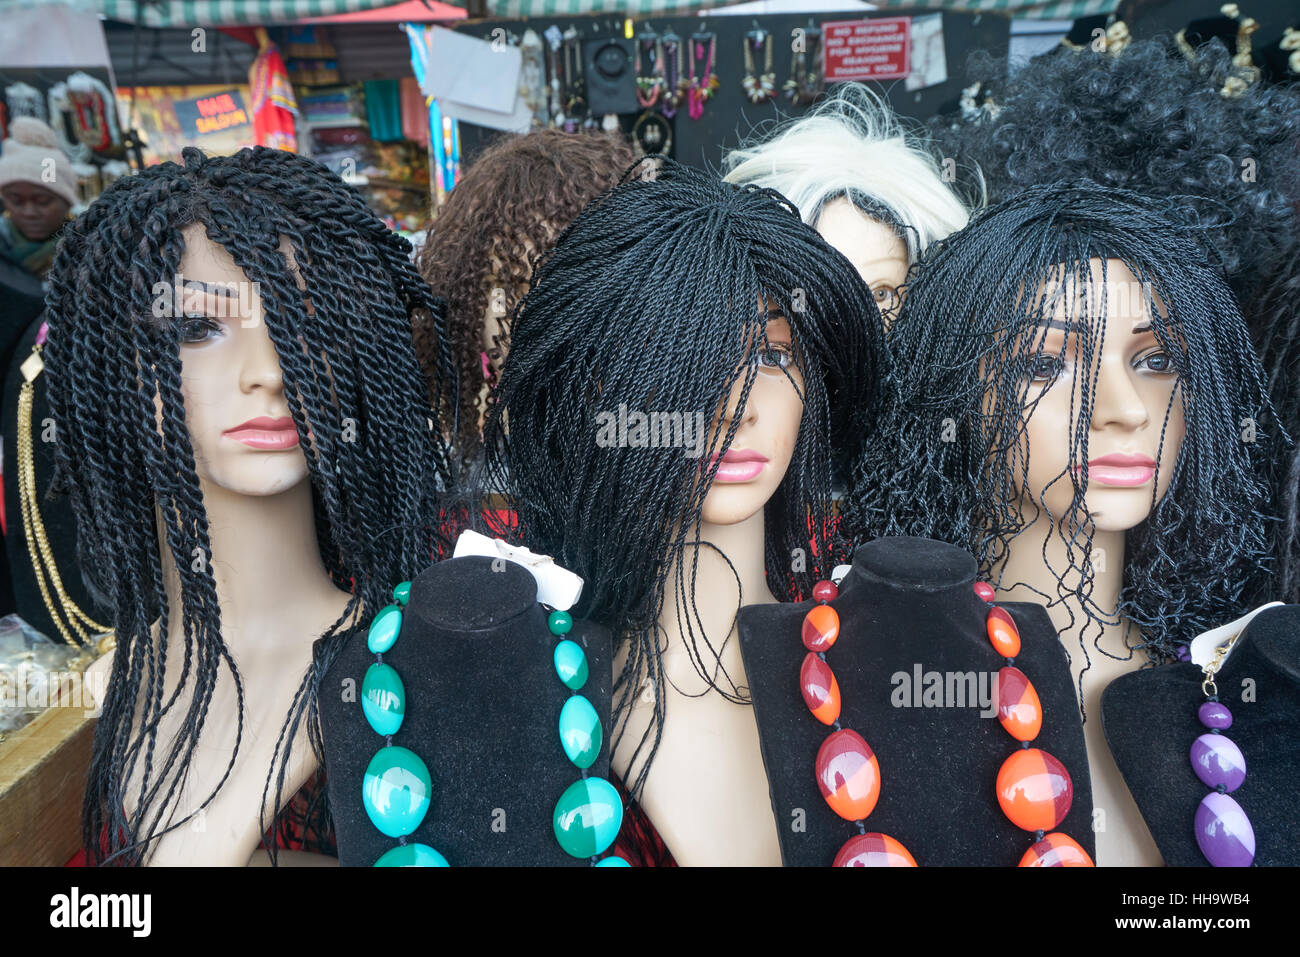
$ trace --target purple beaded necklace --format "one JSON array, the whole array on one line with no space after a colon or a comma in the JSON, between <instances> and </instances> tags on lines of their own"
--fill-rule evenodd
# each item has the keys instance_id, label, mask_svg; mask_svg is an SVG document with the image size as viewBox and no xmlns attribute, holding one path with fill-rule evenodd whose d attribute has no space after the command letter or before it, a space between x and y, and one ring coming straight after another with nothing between
<instances>
[{"instance_id":1,"label":"purple beaded necklace","mask_svg":"<svg viewBox=\"0 0 1300 957\"><path fill-rule=\"evenodd\" d=\"M1229 795L1240 787L1246 776L1246 763L1239 746L1221 733L1232 725L1232 714L1218 699L1215 675L1240 636L1240 631L1215 650L1214 658L1203 667L1202 690L1206 699L1198 708L1198 720L1209 730L1194 741L1189 756L1192 769L1202 782L1213 790L1204 796L1195 812L1194 831L1198 846L1208 862L1214 867L1246 867L1252 864L1256 849L1255 835L1250 820L1238 802Z\"/></svg>"}]
</instances>

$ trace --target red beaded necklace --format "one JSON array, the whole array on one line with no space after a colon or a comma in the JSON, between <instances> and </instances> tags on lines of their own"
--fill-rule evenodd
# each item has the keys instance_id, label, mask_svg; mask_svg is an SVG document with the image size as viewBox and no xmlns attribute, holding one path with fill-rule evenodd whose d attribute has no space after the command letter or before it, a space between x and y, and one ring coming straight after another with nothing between
<instances>
[{"instance_id":1,"label":"red beaded necklace","mask_svg":"<svg viewBox=\"0 0 1300 957\"><path fill-rule=\"evenodd\" d=\"M867 742L854 730L840 726L841 698L838 683L824 655L839 638L839 615L829 603L838 597L838 587L831 581L819 581L812 591L816 604L802 622L802 642L808 650L800 670L800 688L805 703L816 719L834 729L817 752L815 772L820 793L837 815L857 825L858 832L841 847L832 866L918 866L902 843L887 835L866 831L864 820L874 810L882 789L879 762ZM1051 831L1068 815L1073 797L1072 781L1064 765L1048 752L1029 746L1041 729L1043 713L1040 701L1031 682L1013 663L1022 646L1017 626L1007 610L993 605L987 613L986 629L991 645L1007 662L998 673L998 720L1006 731L1022 745L1003 762L996 779L996 795L1000 806L1012 824L1035 834L1035 840L1022 857L1018 866L1093 866L1092 860L1079 844L1063 833ZM992 606L995 592L989 584L978 581L973 588L979 597Z\"/></svg>"}]
</instances>

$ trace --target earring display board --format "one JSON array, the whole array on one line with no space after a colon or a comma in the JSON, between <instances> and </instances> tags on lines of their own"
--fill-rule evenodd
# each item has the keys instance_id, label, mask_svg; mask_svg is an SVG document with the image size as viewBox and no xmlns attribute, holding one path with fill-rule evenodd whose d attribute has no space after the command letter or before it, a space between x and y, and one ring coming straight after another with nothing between
<instances>
[{"instance_id":1,"label":"earring display board","mask_svg":"<svg viewBox=\"0 0 1300 957\"><path fill-rule=\"evenodd\" d=\"M682 38L683 76L689 77L687 58L692 34L713 33L714 62L710 71L718 77L718 87L706 101L699 119L691 119L684 95L677 111L668 121L671 158L699 168L717 169L725 152L739 145L757 125L804 114L809 106L795 104L783 87L794 72L799 31L854 19L842 11L753 17L716 15L636 18L632 22L634 35L675 33ZM911 35L924 46L920 58L928 78L946 75L946 79L919 87L916 76L870 84L899 115L920 120L958 109L967 58L976 50L985 50L995 57L1007 56L1011 21L1001 15L921 11L911 17ZM522 21L486 20L457 24L456 30L484 38L521 33L529 27L540 34L553 25L562 31L574 26L584 42L588 96L592 95L592 54L614 41L633 51L633 41L625 37L626 20L606 15L549 20L544 17ZM752 103L744 85L746 70L743 43L756 24L770 33L777 97ZM500 134L462 122L462 157L470 164L476 152ZM632 102L628 112L615 111L621 130L630 136L643 110L635 104L635 77L626 86ZM873 11L859 19L899 18L899 11ZM603 111L593 100L590 110L599 122ZM942 48L943 69L932 62ZM933 30L934 19L941 17L941 30Z\"/></svg>"}]
</instances>

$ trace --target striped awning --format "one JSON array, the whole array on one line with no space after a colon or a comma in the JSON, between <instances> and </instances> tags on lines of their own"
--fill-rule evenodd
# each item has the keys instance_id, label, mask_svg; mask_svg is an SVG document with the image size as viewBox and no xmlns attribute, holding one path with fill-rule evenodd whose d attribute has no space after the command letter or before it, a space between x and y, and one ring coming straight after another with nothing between
<instances>
[{"instance_id":1,"label":"striped awning","mask_svg":"<svg viewBox=\"0 0 1300 957\"><path fill-rule=\"evenodd\" d=\"M304 21L396 5L394 0L142 0L88 0L104 16L115 21L136 22L138 10L140 22L151 27L180 27L196 25L261 25ZM630 17L692 11L727 5L740 0L486 0L486 14L494 18L538 17L612 13ZM468 0L444 0L452 5L464 8ZM0 0L0 11L7 3L15 0ZM16 0L27 4L32 0Z\"/></svg>"},{"instance_id":2,"label":"striped awning","mask_svg":"<svg viewBox=\"0 0 1300 957\"><path fill-rule=\"evenodd\" d=\"M260 25L295 22L389 6L394 0L141 0L96 0L95 4L103 16L110 19L128 22L140 22L147 26L158 28L194 26Z\"/></svg>"},{"instance_id":3,"label":"striped awning","mask_svg":"<svg viewBox=\"0 0 1300 957\"><path fill-rule=\"evenodd\" d=\"M911 8L924 7L969 13L999 13L1017 18L1073 20L1079 18L1113 13L1120 0L873 0L879 8Z\"/></svg>"}]
</instances>

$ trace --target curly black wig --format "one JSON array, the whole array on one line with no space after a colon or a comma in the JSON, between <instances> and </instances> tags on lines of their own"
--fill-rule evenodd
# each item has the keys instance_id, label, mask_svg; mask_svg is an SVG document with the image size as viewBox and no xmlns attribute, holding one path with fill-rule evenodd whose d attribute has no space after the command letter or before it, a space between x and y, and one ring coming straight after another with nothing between
<instances>
[{"instance_id":1,"label":"curly black wig","mask_svg":"<svg viewBox=\"0 0 1300 957\"><path fill-rule=\"evenodd\" d=\"M1236 296L1268 379L1270 396L1285 433L1300 438L1300 297L1300 88L1254 83L1237 96L1221 95L1227 80L1242 73L1217 39L1199 48L1193 64L1170 39L1135 42L1120 54L1062 49L1029 62L1005 81L1006 64L973 57L970 72L992 88L995 105L976 122L937 121L934 132L940 149L969 177L981 178L993 203L1027 187L1080 178L1194 206L1208 242ZM1300 603L1300 448L1286 442L1281 429L1273 434L1268 468L1273 510L1282 518L1270 531L1273 565L1255 576L1251 588L1257 601L1275 598Z\"/></svg>"},{"instance_id":2,"label":"curly black wig","mask_svg":"<svg viewBox=\"0 0 1300 957\"><path fill-rule=\"evenodd\" d=\"M57 426L57 481L69 491L77 517L82 571L107 602L118 641L107 693L97 725L83 815L85 846L94 862L138 863L147 859L152 840L190 820L172 821L222 668L235 680L243 730L244 694L239 669L223 639L212 562L192 562L192 555L211 555L210 534L181 390L181 317L155 311L156 283L170 289L185 250L182 229L197 223L260 288L264 322L280 361L285 393L310 471L320 552L332 582L352 595L343 616L322 636L281 732L279 768L268 769L267 790L275 786L275 808L282 808L287 749L304 720L317 758L321 752L315 700L319 682L362 614L386 604L388 588L430 564L436 551L436 502L449 480L448 453L433 424L423 377L410 341L413 317L440 324L443 310L411 264L409 243L389 230L340 179L316 163L285 152L257 147L219 158L186 148L182 164L159 164L113 183L69 228L49 276L48 396ZM184 647L169 649L169 602L164 588L167 563L178 573ZM185 661L180 687L164 700L162 677L169 654ZM159 721L172 708L185 716L175 740L160 740ZM283 238L291 244L296 270L279 248ZM131 782L138 782L133 811L126 810Z\"/></svg>"},{"instance_id":3,"label":"curly black wig","mask_svg":"<svg viewBox=\"0 0 1300 957\"><path fill-rule=\"evenodd\" d=\"M615 679L615 742L622 735L634 697L648 676L655 690L654 719L634 752L632 792L639 793L660 738L666 697L657 624L669 588L686 609L694 609L702 508L721 455L735 438L739 418L720 428L713 418L738 383L742 408L756 380L756 353L767 348L768 309L787 318L804 384L802 419L789 469L764 511L766 584L779 600L797 600L848 553L832 522L832 477L869 431L885 366L882 325L870 292L848 261L803 222L790 202L769 189L734 186L672 162L648 159L630 168L620 184L582 212L536 269L530 289L514 315L511 346L485 431L487 487L501 490L518 523L509 533L533 549L552 555L588 583L577 612L609 627L629 647L625 666ZM597 442L598 424L621 408L674 411L711 425L698 458L673 447L605 447ZM745 690L715 677L717 648L699 649L699 624L689 619L681 625L696 671L729 701L748 702ZM807 557L806 568L791 559L796 552Z\"/></svg>"},{"instance_id":4,"label":"curly black wig","mask_svg":"<svg viewBox=\"0 0 1300 957\"><path fill-rule=\"evenodd\" d=\"M1142 629L1141 647L1151 661L1167 661L1190 636L1242 612L1244 581L1265 558L1267 492L1258 463L1267 453L1269 410L1264 378L1233 297L1195 231L1163 214L1161 202L1086 182L1029 188L978 215L972 224L929 251L908 291L904 315L890 332L895 387L860 460L846 507L846 524L859 538L900 534L934 538L967 548L979 562L981 572L1003 590L1026 583L1000 580L1000 569L1012 549L1044 550L1061 545L1070 568L1052 568L1058 594L1041 596L1050 603L1068 599L1088 617L1080 634L1118 623L1115 609L1100 609L1092 600L1094 523L1085 505L1089 443L1107 302L1087 293L1093 260L1120 260L1138 281L1155 337L1178 377L1163 419L1151 414L1163 449L1174 402L1182 403L1184 435L1166 492L1157 502L1154 480L1150 517L1127 533L1118 615ZM1073 432L1060 438L1068 445L1071 467L1052 481L1074 489L1069 514L1053 514L1042 494L1025 496L1029 478L1028 420L1041 396L1031 397L1031 385L1043 360L1054 366L1062 357L1045 352L1046 320L1059 305L1040 293L1053 286L1082 290L1065 303L1073 317L1075 366L1090 372L1062 386L1050 375L1044 391L1067 387ZM1047 518L1047 541L1023 533L1039 518Z\"/></svg>"}]
</instances>

